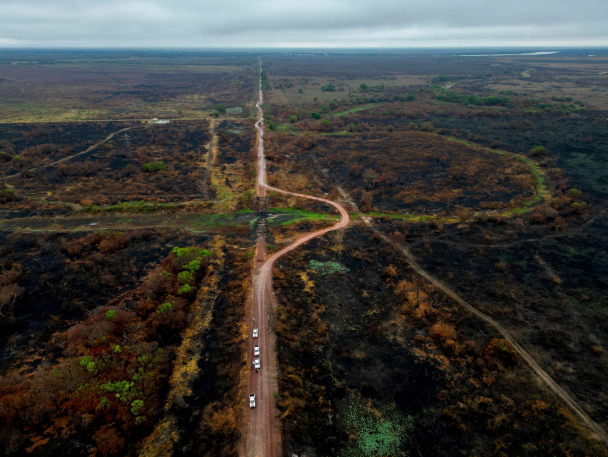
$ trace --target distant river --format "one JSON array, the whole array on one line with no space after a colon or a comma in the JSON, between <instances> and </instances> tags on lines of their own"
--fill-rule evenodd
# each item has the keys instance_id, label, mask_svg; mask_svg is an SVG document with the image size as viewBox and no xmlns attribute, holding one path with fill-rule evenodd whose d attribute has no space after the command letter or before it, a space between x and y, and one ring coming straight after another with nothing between
<instances>
[{"instance_id":1,"label":"distant river","mask_svg":"<svg viewBox=\"0 0 608 457\"><path fill-rule=\"evenodd\" d=\"M460 56L470 57L485 56L529 56L544 55L555 54L560 52L562 51L555 51L549 52L546 51L542 52L538 52L520 53L516 53L494 54L483 54L461 55L457 55Z\"/></svg>"}]
</instances>

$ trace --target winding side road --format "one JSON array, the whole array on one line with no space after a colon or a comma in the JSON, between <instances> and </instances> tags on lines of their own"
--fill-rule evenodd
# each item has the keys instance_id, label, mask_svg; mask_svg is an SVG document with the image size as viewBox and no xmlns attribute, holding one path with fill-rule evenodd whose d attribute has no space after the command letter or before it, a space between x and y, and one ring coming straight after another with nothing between
<instances>
[{"instance_id":1,"label":"winding side road","mask_svg":"<svg viewBox=\"0 0 608 457\"><path fill-rule=\"evenodd\" d=\"M273 265L280 257L312 239L320 236L328 232L344 228L349 224L350 218L346 210L338 203L321 198L281 190L267 185L266 180L266 164L264 152L263 125L263 95L260 77L258 111L258 120L255 125L258 136L258 174L257 191L259 199L265 199L267 190L322 202L332 206L340 213L340 219L334 226L304 235L288 246L277 252L265 261L266 247L264 239L260 239L257 244L255 275L254 280L252 320L259 331L259 337L255 340L249 332L249 348L253 359L253 345L259 345L261 367L258 374L251 368L248 380L248 395L252 393L256 395L256 408L252 409L246 408L246 433L241 452L243 456L260 457L277 457L282 456L280 423L275 398L278 393L277 359L276 354L276 338L272 330L273 304L273 294L271 284Z\"/></svg>"}]
</instances>

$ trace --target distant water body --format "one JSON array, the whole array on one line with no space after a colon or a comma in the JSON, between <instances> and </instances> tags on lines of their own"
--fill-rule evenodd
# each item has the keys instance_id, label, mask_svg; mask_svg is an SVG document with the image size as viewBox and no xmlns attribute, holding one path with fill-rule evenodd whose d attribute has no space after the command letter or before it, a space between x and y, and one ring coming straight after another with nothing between
<instances>
[{"instance_id":1,"label":"distant water body","mask_svg":"<svg viewBox=\"0 0 608 457\"><path fill-rule=\"evenodd\" d=\"M461 55L457 55L460 56L468 57L491 56L528 56L547 55L559 53L561 51L555 51L549 52L545 51L543 52L538 52L520 53L516 53L494 54L483 54Z\"/></svg>"}]
</instances>

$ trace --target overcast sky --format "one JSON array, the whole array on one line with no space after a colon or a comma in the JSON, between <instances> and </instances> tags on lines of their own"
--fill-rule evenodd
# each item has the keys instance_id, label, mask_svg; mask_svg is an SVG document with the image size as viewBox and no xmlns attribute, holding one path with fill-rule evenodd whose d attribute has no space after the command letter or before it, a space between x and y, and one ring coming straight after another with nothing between
<instances>
[{"instance_id":1,"label":"overcast sky","mask_svg":"<svg viewBox=\"0 0 608 457\"><path fill-rule=\"evenodd\" d=\"M608 46L608 0L296 0L0 0L0 47L187 47L198 48L221 47L430 47L498 46Z\"/></svg>"}]
</instances>

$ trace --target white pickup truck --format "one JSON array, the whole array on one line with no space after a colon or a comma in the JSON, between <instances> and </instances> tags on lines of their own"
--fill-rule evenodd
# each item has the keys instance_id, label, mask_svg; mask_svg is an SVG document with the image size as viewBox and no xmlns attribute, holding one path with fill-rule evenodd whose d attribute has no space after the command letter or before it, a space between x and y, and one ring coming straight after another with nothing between
<instances>
[{"instance_id":1,"label":"white pickup truck","mask_svg":"<svg viewBox=\"0 0 608 457\"><path fill-rule=\"evenodd\" d=\"M254 367L257 373L261 366L259 358L255 358L253 364Z\"/></svg>"},{"instance_id":2,"label":"white pickup truck","mask_svg":"<svg viewBox=\"0 0 608 457\"><path fill-rule=\"evenodd\" d=\"M259 345L255 345L254 348L254 356L258 357L260 356L260 352Z\"/></svg>"},{"instance_id":3,"label":"white pickup truck","mask_svg":"<svg viewBox=\"0 0 608 457\"><path fill-rule=\"evenodd\" d=\"M255 408L255 394L250 394L249 398L249 402L250 408Z\"/></svg>"},{"instance_id":4,"label":"white pickup truck","mask_svg":"<svg viewBox=\"0 0 608 457\"><path fill-rule=\"evenodd\" d=\"M253 338L257 338L258 336L258 328L254 328L253 331Z\"/></svg>"}]
</instances>

